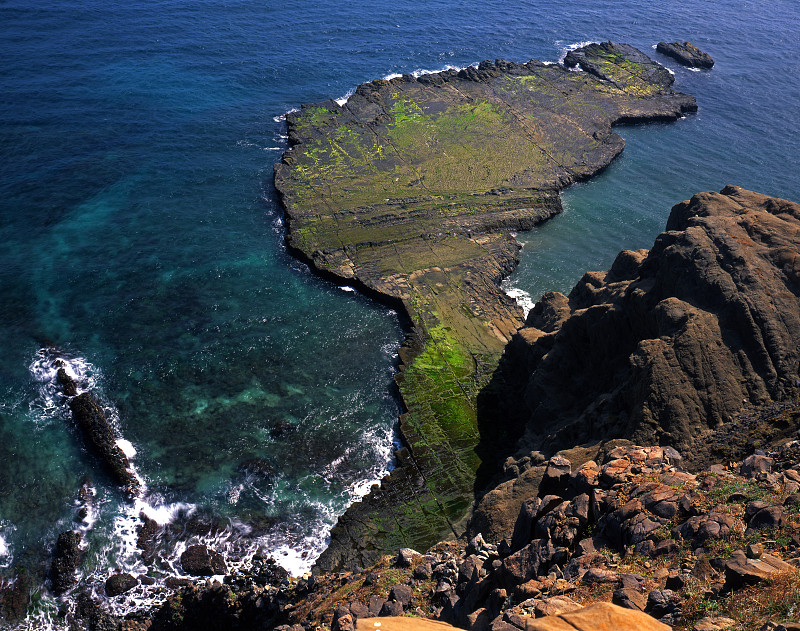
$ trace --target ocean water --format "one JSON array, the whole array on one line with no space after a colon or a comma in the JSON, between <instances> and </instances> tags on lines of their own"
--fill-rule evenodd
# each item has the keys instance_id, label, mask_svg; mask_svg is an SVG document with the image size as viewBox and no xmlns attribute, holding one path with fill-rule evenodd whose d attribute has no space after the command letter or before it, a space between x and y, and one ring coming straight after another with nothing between
<instances>
[{"instance_id":1,"label":"ocean water","mask_svg":"<svg viewBox=\"0 0 800 631\"><path fill-rule=\"evenodd\" d=\"M96 591L111 571L179 573L176 557L189 543L209 542L241 561L261 549L298 574L310 568L338 514L390 468L398 409L392 379L404 326L396 312L317 278L286 254L271 173L286 145L284 113L302 103L344 96L362 82L390 74L466 66L486 58L557 60L571 44L610 39L634 44L675 71L677 89L697 96L700 112L675 123L620 128L627 150L604 174L564 192L565 213L524 236L523 261L506 288L528 302L547 290L568 290L587 269L606 269L619 249L647 247L665 224L670 206L696 192L734 184L799 201L800 64L793 50L800 38L800 11L793 0L642 3L630 0L463 2L329 2L249 0L137 0L119 5L97 1L0 2L0 297L0 572L8 582L25 567L38 587L27 625L37 628L60 624L45 578L58 532L82 528L87 546L80 587ZM128 503L85 451L53 380L52 348L66 360L82 386L100 396L147 491ZM654 53L655 42L689 39L718 62L712 71L689 71ZM158 562L148 570L136 550L135 529L142 511L166 526ZM143 587L110 607L122 612L163 594ZM94 490L88 515L76 523L78 491L85 482Z\"/></svg>"}]
</instances>

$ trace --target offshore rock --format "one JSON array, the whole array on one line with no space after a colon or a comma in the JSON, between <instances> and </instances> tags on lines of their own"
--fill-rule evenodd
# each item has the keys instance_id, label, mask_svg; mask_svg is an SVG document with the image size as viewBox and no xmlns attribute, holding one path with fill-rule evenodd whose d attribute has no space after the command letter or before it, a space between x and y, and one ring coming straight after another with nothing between
<instances>
[{"instance_id":1,"label":"offshore rock","mask_svg":"<svg viewBox=\"0 0 800 631\"><path fill-rule=\"evenodd\" d=\"M711 56L699 49L690 42L675 42L671 43L663 42L659 42L656 47L656 51L675 59L685 66L697 68L710 68L714 66L714 61Z\"/></svg>"},{"instance_id":2,"label":"offshore rock","mask_svg":"<svg viewBox=\"0 0 800 631\"><path fill-rule=\"evenodd\" d=\"M708 439L715 430L745 411L756 411L797 395L800 377L800 205L728 185L721 193L705 192L673 207L667 226L650 252L622 252L608 272L587 273L569 295L546 294L530 314L525 327L517 334L507 350L505 375L524 374L508 404L526 408L524 435L518 445L518 455L537 449L551 453L564 446L614 437L627 437L645 444L669 444L681 450L690 465L702 464L710 457ZM543 314L558 312L558 318L544 318Z\"/></svg>"},{"instance_id":3,"label":"offshore rock","mask_svg":"<svg viewBox=\"0 0 800 631\"><path fill-rule=\"evenodd\" d=\"M107 579L105 585L106 596L113 597L126 593L138 585L139 581L133 576L127 573L117 573L119 574L114 574Z\"/></svg>"},{"instance_id":4,"label":"offshore rock","mask_svg":"<svg viewBox=\"0 0 800 631\"><path fill-rule=\"evenodd\" d=\"M225 574L227 570L224 558L220 553L213 550L204 545L191 545L180 556L181 566L186 573L199 576L209 576Z\"/></svg>"},{"instance_id":5,"label":"offshore rock","mask_svg":"<svg viewBox=\"0 0 800 631\"><path fill-rule=\"evenodd\" d=\"M89 392L84 392L68 400L73 420L81 431L91 452L100 458L106 470L112 477L116 483L124 487L129 498L134 498L140 493L140 484L131 467L128 458L116 443L116 438L105 412L95 396Z\"/></svg>"},{"instance_id":6,"label":"offshore rock","mask_svg":"<svg viewBox=\"0 0 800 631\"><path fill-rule=\"evenodd\" d=\"M76 531L66 531L59 534L50 571L53 592L57 595L62 595L74 586L77 581L76 573L83 559L83 551L81 547L82 539L81 533Z\"/></svg>"},{"instance_id":7,"label":"offshore rock","mask_svg":"<svg viewBox=\"0 0 800 631\"><path fill-rule=\"evenodd\" d=\"M287 116L289 147L273 174L286 214L286 241L291 251L324 276L354 286L404 311L414 327L400 353L402 363L396 380L407 411L399 421L406 448L394 472L340 519L317 566L326 571L373 563L384 552L406 546L424 550L449 533L461 534L460 521L474 499L476 473L483 461L493 461L497 450L475 451L480 438L478 393L489 383L505 345L522 323L522 311L500 288L498 283L516 267L519 248L512 231L527 230L561 211L559 190L603 170L622 150L625 142L610 128L617 123L676 119L697 108L693 97L671 91L672 75L630 46L611 44L603 50L586 52L586 60L595 60L604 75L570 71L563 66L533 61L523 64L499 60L460 70L374 81L360 86L344 105L331 101L307 105Z\"/></svg>"}]
</instances>

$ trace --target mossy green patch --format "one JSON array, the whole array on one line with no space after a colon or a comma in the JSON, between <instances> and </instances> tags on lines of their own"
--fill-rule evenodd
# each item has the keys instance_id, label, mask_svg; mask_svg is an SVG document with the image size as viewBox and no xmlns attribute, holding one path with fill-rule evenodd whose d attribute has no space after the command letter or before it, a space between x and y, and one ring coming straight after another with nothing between
<instances>
[{"instance_id":1,"label":"mossy green patch","mask_svg":"<svg viewBox=\"0 0 800 631\"><path fill-rule=\"evenodd\" d=\"M408 79L374 82L356 91L346 108L311 106L289 118L291 148L275 170L275 182L289 215L289 240L319 267L402 301L414 326L413 344L403 353L407 361L396 380L407 409L400 428L409 445L408 468L400 467L390 477L391 483L367 497L331 536L350 541L327 555L331 569L400 544L423 549L451 530L472 499L478 459L477 396L491 378L506 342L522 323L521 314L495 286L499 278L513 268L517 253L508 231L528 228L561 210L555 194L560 188L605 166L622 148L622 141L607 130L621 112L620 101L631 102L630 94L594 77L549 66L500 64L469 73L448 73L418 81ZM617 69L636 90L647 90L623 58ZM664 104L655 99L649 105L655 119L675 110L675 101ZM637 113L648 107L637 100Z\"/></svg>"}]
</instances>

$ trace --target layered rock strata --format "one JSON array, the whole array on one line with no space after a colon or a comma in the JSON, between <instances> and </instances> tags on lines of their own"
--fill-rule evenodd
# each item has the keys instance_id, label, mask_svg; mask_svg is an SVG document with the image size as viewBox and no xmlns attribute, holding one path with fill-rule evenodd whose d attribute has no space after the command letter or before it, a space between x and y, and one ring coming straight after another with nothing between
<instances>
[{"instance_id":1,"label":"layered rock strata","mask_svg":"<svg viewBox=\"0 0 800 631\"><path fill-rule=\"evenodd\" d=\"M604 168L623 149L624 141L610 129L613 123L676 119L697 107L692 97L671 91L672 75L632 47L608 43L583 50L586 63L594 63L603 73L572 72L560 65L532 61L522 65L500 60L472 67L415 77L408 75L361 85L343 106L331 101L309 105L287 116L290 146L275 169L275 184L286 212L288 247L323 275L345 282L401 307L410 317L414 328L401 352L402 364L397 380L407 411L401 418L401 432L409 447L395 472L361 503L350 509L332 533L332 544L318 563L324 569L370 563L384 550L407 545L425 548L453 530L472 501L475 473L481 463L474 449L478 442L477 393L489 383L505 344L522 323L522 313L497 285L517 264L518 248L511 231L528 229L561 210L557 191Z\"/></svg>"},{"instance_id":2,"label":"layered rock strata","mask_svg":"<svg viewBox=\"0 0 800 631\"><path fill-rule=\"evenodd\" d=\"M800 383L800 205L728 185L720 193L705 192L673 207L667 226L650 251L622 251L608 272L587 273L569 295L547 293L529 314L525 325L509 346L504 362L507 379L519 378L509 404L524 410L517 456L536 450L549 452L594 440L623 437L649 444L673 445L697 465L708 458L711 435L740 414L764 409L797 396Z\"/></svg>"}]
</instances>

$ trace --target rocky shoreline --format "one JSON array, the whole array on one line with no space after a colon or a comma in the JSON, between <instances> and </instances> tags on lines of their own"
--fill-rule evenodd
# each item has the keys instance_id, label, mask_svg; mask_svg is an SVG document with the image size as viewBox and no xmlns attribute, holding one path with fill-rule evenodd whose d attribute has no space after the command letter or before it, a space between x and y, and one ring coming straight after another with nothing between
<instances>
[{"instance_id":1,"label":"rocky shoreline","mask_svg":"<svg viewBox=\"0 0 800 631\"><path fill-rule=\"evenodd\" d=\"M659 299L645 301L654 312L673 307L679 293L684 304L681 326L655 330L664 356L686 347L697 360L692 366L715 366L714 354L730 352L741 342L753 353L759 340L779 340L769 356L786 360L787 373L776 372L762 399L727 401L736 411L704 428L697 424L714 417L716 397L728 397L722 373L702 381L679 362L668 371L700 401L713 402L690 409L690 424L676 426L668 439L686 449L683 454L669 444L641 446L623 437L585 442L548 455L536 450L507 461L497 485L479 501L464 537L452 538L420 552L405 547L359 570L310 574L298 580L279 577L257 584L249 573L232 574L222 583L190 587L171 599L151 621L129 621L127 629L275 628L291 631L319 628L347 631L372 624L372 617L409 616L442 621L473 631L600 629L599 618L619 629L744 630L797 629L800 586L800 406L793 388L797 381L797 336L780 337L781 325L795 332L800 290L796 285L800 205L728 186L720 193L703 193L674 207L667 228L650 252L622 252L609 273L589 273L567 298L548 293L530 315L527 328L549 325L532 333L523 328L507 352L538 357L525 368L516 363L515 370L532 380L560 343L580 351L573 339L582 317L602 322L610 309L623 316L633 300L638 322L654 324L675 321L651 316L640 307L645 294ZM694 320L706 320L710 303L723 310L715 317L722 332L734 321L742 330L715 338L702 329L703 354L686 341ZM685 390L645 379L662 372L639 373L638 394L661 392L665 399L684 400ZM716 298L703 281L723 287L733 279L745 279L756 269L759 280ZM585 355L581 376L591 382L609 368ZM616 427L604 425L604 432L622 436L641 431L625 422ZM724 318L743 304L762 316ZM733 379L742 386L760 383L755 375L740 374ZM740 369L756 366L738 351L735 365ZM530 449L529 437L522 431L514 448ZM600 400L611 405L615 397L600 394ZM545 353L536 345L549 336ZM614 329L630 332L631 328L615 323ZM637 399L627 396L632 413ZM582 335L583 342L603 336ZM631 382L618 378L623 390ZM653 348L640 339L638 348ZM687 264L677 264L688 251Z\"/></svg>"},{"instance_id":2,"label":"rocky shoreline","mask_svg":"<svg viewBox=\"0 0 800 631\"><path fill-rule=\"evenodd\" d=\"M481 496L462 537L453 537L420 551L405 547L359 569L319 572L292 579L271 560L258 557L250 567L232 571L213 550L188 548L180 559L185 571L201 576L224 572L224 580L188 578L170 584L176 590L160 608L115 619L88 592L79 594L69 618L71 627L120 631L174 631L190 629L277 629L299 631L315 628L348 631L370 625L373 617L409 616L446 622L473 631L551 631L566 627L598 630L598 616L617 629L750 630L796 629L800 595L800 405L797 398L800 309L800 204L728 186L719 193L702 193L673 207L667 227L650 251L622 252L609 272L587 274L569 296L545 294L507 350L501 372L513 367L525 388L506 390L507 403L521 410L509 456L490 490ZM569 369L568 352L579 353L582 365L573 375L599 387L560 395L586 405L579 434L565 431L555 415L551 433L537 431L539 379L557 383L564 376L551 377L548 356ZM609 330L636 340L625 362L606 351L608 360L629 368L614 370L614 392L601 392L608 366L585 350L591 339L623 349L632 346L609 335ZM661 445L640 446L627 438L652 435L643 410L656 414L656 402L666 402L665 413L676 424ZM119 574L106 582L106 598L122 598L129 577ZM681 416L670 406L688 400L699 402ZM599 334L585 333L587 322L611 324ZM7 589L3 606L13 606L15 592ZM730 384L751 390L744 401ZM66 556L77 546L65 537ZM678 358L657 371L663 358ZM498 407L495 424L506 418ZM644 363L653 370L632 370Z\"/></svg>"},{"instance_id":3,"label":"rocky shoreline","mask_svg":"<svg viewBox=\"0 0 800 631\"><path fill-rule=\"evenodd\" d=\"M386 551L402 546L427 547L449 534L462 534L464 516L474 499L476 473L496 466L492 452L480 451L479 396L491 382L505 345L522 324L522 310L500 290L499 283L518 263L518 247L512 231L528 229L561 211L558 190L603 170L622 150L625 142L610 129L613 124L673 120L697 109L694 98L672 91L673 76L632 46L609 43L584 47L575 63L588 71L575 73L562 65L531 61L523 65L501 60L418 77L408 76L362 84L343 106L331 101L309 105L287 116L290 147L275 169L275 184L286 212L287 242L293 252L322 274L398 305L409 317L413 327L400 353L402 361L397 381L406 410L400 420L400 432L407 446L398 456L399 467L372 492L349 509L333 530L331 544L317 563L322 570L369 565Z\"/></svg>"},{"instance_id":4,"label":"rocky shoreline","mask_svg":"<svg viewBox=\"0 0 800 631\"><path fill-rule=\"evenodd\" d=\"M293 579L272 560L258 555L244 568L205 545L188 545L179 557L182 576L165 579L166 603L116 618L106 604L155 581L150 575L110 574L100 591L72 593L84 550L79 529L59 535L50 574L53 593L65 596L62 618L71 630L164 631L216 629L349 630L391 626L393 617L444 622L473 631L644 629L763 631L800 628L800 450L800 205L731 186L677 204L651 250L622 251L608 272L588 272L569 295L546 293L525 320L497 284L516 265L515 229L526 229L559 211L559 188L602 170L624 145L609 129L613 123L673 119L697 108L692 98L671 91L672 75L633 47L608 42L569 52L564 66L483 62L476 68L366 84L344 106L328 101L289 116L290 149L276 168L276 183L287 211L287 240L293 251L325 276L348 282L405 310L412 323L397 380L407 409L399 424L407 446L398 453L399 468L343 515L313 573ZM53 350L58 383L88 449L131 500L141 492L140 482L118 443L103 407L91 392L82 392ZM0 588L0 612L8 621L21 615L28 601L26 576ZM163 528L142 513L137 543L147 564ZM485 142L518 150L519 161L500 163ZM78 524L91 510L92 488L86 483L79 494ZM557 158L549 139L565 133ZM495 161L479 173L481 150Z\"/></svg>"}]
</instances>

